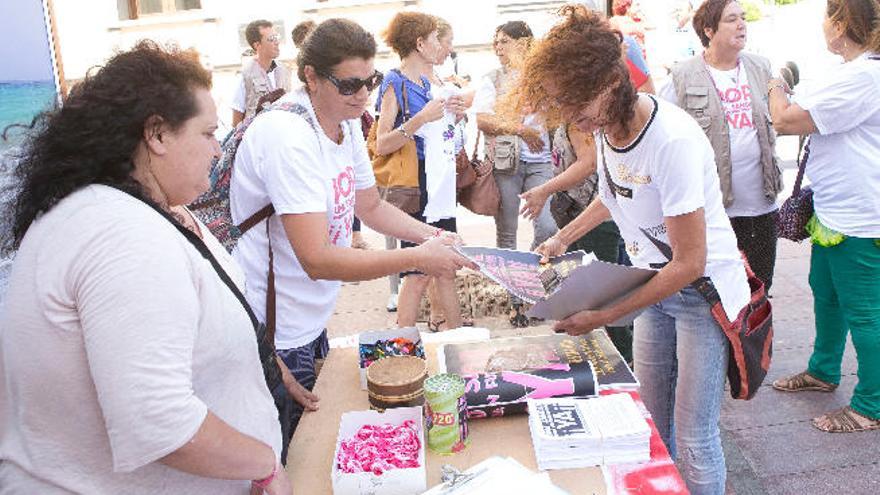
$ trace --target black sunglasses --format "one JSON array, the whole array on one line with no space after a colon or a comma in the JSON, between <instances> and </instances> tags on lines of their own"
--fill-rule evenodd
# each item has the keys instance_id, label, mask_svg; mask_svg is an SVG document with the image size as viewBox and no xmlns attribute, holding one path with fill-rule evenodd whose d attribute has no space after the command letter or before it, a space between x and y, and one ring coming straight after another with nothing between
<instances>
[{"instance_id":1,"label":"black sunglasses","mask_svg":"<svg viewBox=\"0 0 880 495\"><path fill-rule=\"evenodd\" d=\"M318 73L335 85L341 95L347 96L356 94L362 87L366 87L368 91L372 91L382 83L383 79L383 74L377 70L372 75L365 79L355 78L339 79L328 73L324 74Z\"/></svg>"}]
</instances>

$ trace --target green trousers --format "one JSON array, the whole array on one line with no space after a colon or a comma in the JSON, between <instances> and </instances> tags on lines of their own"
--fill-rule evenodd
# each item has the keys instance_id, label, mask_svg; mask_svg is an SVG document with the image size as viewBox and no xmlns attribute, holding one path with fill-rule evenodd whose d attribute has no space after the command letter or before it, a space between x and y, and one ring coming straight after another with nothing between
<instances>
[{"instance_id":1,"label":"green trousers","mask_svg":"<svg viewBox=\"0 0 880 495\"><path fill-rule=\"evenodd\" d=\"M809 373L825 382L839 384L841 376L841 363L848 332L851 336L858 360L858 381L850 405L856 411L871 418L880 419L880 247L874 239L848 237L841 243L832 247L812 246L811 265L809 280L813 292L816 329L816 337L808 368Z\"/></svg>"}]
</instances>

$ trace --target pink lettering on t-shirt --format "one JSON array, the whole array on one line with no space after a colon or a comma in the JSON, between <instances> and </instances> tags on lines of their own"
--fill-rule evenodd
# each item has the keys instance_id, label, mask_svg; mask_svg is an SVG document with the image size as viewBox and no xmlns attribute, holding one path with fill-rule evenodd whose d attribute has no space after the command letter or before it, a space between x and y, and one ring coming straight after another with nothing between
<instances>
[{"instance_id":1,"label":"pink lettering on t-shirt","mask_svg":"<svg viewBox=\"0 0 880 495\"><path fill-rule=\"evenodd\" d=\"M354 171L353 167L349 166L343 169L336 178L332 179L332 185L334 193L334 203L332 209L329 230L329 238L331 243L335 245L341 245L344 239L350 239L352 232L355 198L355 184Z\"/></svg>"},{"instance_id":2,"label":"pink lettering on t-shirt","mask_svg":"<svg viewBox=\"0 0 880 495\"><path fill-rule=\"evenodd\" d=\"M751 89L749 84L743 84L738 87L733 87L717 92L724 108L728 124L732 129L749 129L754 127L751 116L752 112L751 93Z\"/></svg>"}]
</instances>

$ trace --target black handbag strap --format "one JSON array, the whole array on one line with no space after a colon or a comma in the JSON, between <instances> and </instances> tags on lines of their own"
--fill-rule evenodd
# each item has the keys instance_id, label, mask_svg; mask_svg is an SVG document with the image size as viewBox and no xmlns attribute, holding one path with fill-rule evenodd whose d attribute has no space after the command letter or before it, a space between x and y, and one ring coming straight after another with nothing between
<instances>
[{"instance_id":1,"label":"black handbag strap","mask_svg":"<svg viewBox=\"0 0 880 495\"><path fill-rule=\"evenodd\" d=\"M716 288L710 278L706 276L702 276L690 284L710 305L717 304L720 300L720 296ZM640 226L640 231L649 239L666 259L671 261L673 256L673 250L668 244L654 237L645 229ZM666 263L657 266L660 267L665 266Z\"/></svg>"},{"instance_id":2,"label":"black handbag strap","mask_svg":"<svg viewBox=\"0 0 880 495\"><path fill-rule=\"evenodd\" d=\"M620 186L614 182L609 172L605 155L605 140L606 140L604 132L599 136L600 146L600 153L602 160L602 166L604 175L609 188L613 196L617 196L619 195L627 198L632 199L634 190Z\"/></svg>"},{"instance_id":3,"label":"black handbag strap","mask_svg":"<svg viewBox=\"0 0 880 495\"><path fill-rule=\"evenodd\" d=\"M792 196L796 196L800 193L802 182L803 177L805 172L805 168L810 154L810 140L808 139L804 146L803 153L800 159L799 167L796 179L793 190Z\"/></svg>"},{"instance_id":4,"label":"black handbag strap","mask_svg":"<svg viewBox=\"0 0 880 495\"><path fill-rule=\"evenodd\" d=\"M259 321L253 312L244 295L225 270L201 238L195 233L184 226L169 213L156 205L142 200L146 204L148 205L161 215L173 225L196 249L212 266L219 277L238 300L248 315L255 330L260 326Z\"/></svg>"},{"instance_id":5,"label":"black handbag strap","mask_svg":"<svg viewBox=\"0 0 880 495\"><path fill-rule=\"evenodd\" d=\"M175 227L213 267L217 275L238 300L251 322L256 336L260 360L267 386L270 392L282 383L281 371L275 359L274 338L266 326L260 323L243 294L201 238L195 233L186 228L169 213L156 205L115 186L111 186L140 200L158 213Z\"/></svg>"}]
</instances>

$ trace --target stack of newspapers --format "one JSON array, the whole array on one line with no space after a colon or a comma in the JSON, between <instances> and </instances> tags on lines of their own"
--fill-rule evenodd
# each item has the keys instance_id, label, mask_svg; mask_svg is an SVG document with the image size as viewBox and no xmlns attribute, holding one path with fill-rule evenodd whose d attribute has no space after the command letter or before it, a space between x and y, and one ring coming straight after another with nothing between
<instances>
[{"instance_id":1,"label":"stack of newspapers","mask_svg":"<svg viewBox=\"0 0 880 495\"><path fill-rule=\"evenodd\" d=\"M538 466L541 470L579 468L591 466L646 462L650 459L650 441L651 431L641 412L629 394L621 393L589 399L559 398L529 400L528 404L530 429Z\"/></svg>"}]
</instances>

